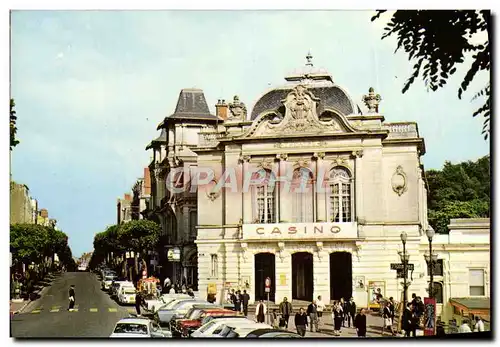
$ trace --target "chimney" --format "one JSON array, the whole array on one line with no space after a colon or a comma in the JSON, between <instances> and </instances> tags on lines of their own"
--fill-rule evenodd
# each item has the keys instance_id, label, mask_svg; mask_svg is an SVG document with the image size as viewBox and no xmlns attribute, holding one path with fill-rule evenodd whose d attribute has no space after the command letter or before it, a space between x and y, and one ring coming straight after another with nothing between
<instances>
[{"instance_id":1,"label":"chimney","mask_svg":"<svg viewBox=\"0 0 500 347\"><path fill-rule=\"evenodd\" d=\"M144 170L144 194L146 195L150 195L151 193L151 178L150 174L149 167L145 167Z\"/></svg>"},{"instance_id":2,"label":"chimney","mask_svg":"<svg viewBox=\"0 0 500 347\"><path fill-rule=\"evenodd\" d=\"M225 100L221 100L219 99L217 104L215 105L216 109L216 115L224 120L227 120L228 110L228 106L225 102Z\"/></svg>"},{"instance_id":3,"label":"chimney","mask_svg":"<svg viewBox=\"0 0 500 347\"><path fill-rule=\"evenodd\" d=\"M124 200L128 201L132 201L132 199L131 194L127 194L129 193L125 194L124 195Z\"/></svg>"},{"instance_id":4,"label":"chimney","mask_svg":"<svg viewBox=\"0 0 500 347\"><path fill-rule=\"evenodd\" d=\"M46 209L41 209L40 212L40 216L44 218L48 218L48 210Z\"/></svg>"}]
</instances>

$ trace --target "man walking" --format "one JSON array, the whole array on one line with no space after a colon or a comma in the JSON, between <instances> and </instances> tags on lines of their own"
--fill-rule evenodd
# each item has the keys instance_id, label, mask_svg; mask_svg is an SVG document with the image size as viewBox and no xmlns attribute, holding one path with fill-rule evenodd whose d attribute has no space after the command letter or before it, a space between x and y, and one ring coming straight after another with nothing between
<instances>
[{"instance_id":1,"label":"man walking","mask_svg":"<svg viewBox=\"0 0 500 347\"><path fill-rule=\"evenodd\" d=\"M310 318L310 332L313 332L313 324L315 327L316 332L319 332L318 327L318 322L317 307L316 300L313 300L311 304L309 305L307 310L307 314Z\"/></svg>"},{"instance_id":2,"label":"man walking","mask_svg":"<svg viewBox=\"0 0 500 347\"><path fill-rule=\"evenodd\" d=\"M361 310L356 316L353 322L353 324L356 329L358 337L366 337L366 319L365 310L363 307Z\"/></svg>"},{"instance_id":3,"label":"man walking","mask_svg":"<svg viewBox=\"0 0 500 347\"><path fill-rule=\"evenodd\" d=\"M141 311L142 297L139 292L139 291L136 292L135 301L135 307L137 315L139 316L141 315Z\"/></svg>"},{"instance_id":4,"label":"man walking","mask_svg":"<svg viewBox=\"0 0 500 347\"><path fill-rule=\"evenodd\" d=\"M75 296L74 285L71 285L69 291L69 306L68 311L72 312L74 310L75 300Z\"/></svg>"},{"instance_id":5,"label":"man walking","mask_svg":"<svg viewBox=\"0 0 500 347\"><path fill-rule=\"evenodd\" d=\"M353 297L351 297L349 301L346 304L346 310L345 314L349 329L351 326L351 322L352 320L354 324L354 320L356 312L356 305L353 299Z\"/></svg>"},{"instance_id":6,"label":"man walking","mask_svg":"<svg viewBox=\"0 0 500 347\"><path fill-rule=\"evenodd\" d=\"M288 328L289 317L292 312L292 305L291 303L287 301L287 297L284 297L283 301L280 303L279 307L279 311L282 316L282 318L284 321L285 329L289 329Z\"/></svg>"},{"instance_id":7,"label":"man walking","mask_svg":"<svg viewBox=\"0 0 500 347\"><path fill-rule=\"evenodd\" d=\"M246 317L248 314L248 306L250 298L249 294L248 294L245 289L243 292L242 299L243 312Z\"/></svg>"},{"instance_id":8,"label":"man walking","mask_svg":"<svg viewBox=\"0 0 500 347\"><path fill-rule=\"evenodd\" d=\"M300 308L299 312L295 315L295 324L297 331L298 334L303 337L305 336L306 331L308 323L307 322L307 315L304 311L304 308Z\"/></svg>"},{"instance_id":9,"label":"man walking","mask_svg":"<svg viewBox=\"0 0 500 347\"><path fill-rule=\"evenodd\" d=\"M257 305L255 314L258 323L264 323L265 319L265 314L266 316L267 310L266 305L264 304L262 300L260 300L258 305Z\"/></svg>"}]
</instances>

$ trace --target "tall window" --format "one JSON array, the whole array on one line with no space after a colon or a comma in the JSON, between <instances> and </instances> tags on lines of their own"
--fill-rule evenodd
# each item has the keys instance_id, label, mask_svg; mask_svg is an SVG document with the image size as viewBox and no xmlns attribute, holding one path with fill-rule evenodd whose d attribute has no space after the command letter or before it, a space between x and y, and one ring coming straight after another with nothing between
<instances>
[{"instance_id":1,"label":"tall window","mask_svg":"<svg viewBox=\"0 0 500 347\"><path fill-rule=\"evenodd\" d=\"M292 194L293 211L292 222L314 222L313 205L313 174L308 168L299 168L294 170L291 188Z\"/></svg>"},{"instance_id":2,"label":"tall window","mask_svg":"<svg viewBox=\"0 0 500 347\"><path fill-rule=\"evenodd\" d=\"M469 272L469 286L470 296L483 296L485 295L484 276L484 270L482 269L470 269Z\"/></svg>"},{"instance_id":3,"label":"tall window","mask_svg":"<svg viewBox=\"0 0 500 347\"><path fill-rule=\"evenodd\" d=\"M197 211L190 211L189 218L190 216L190 237L191 239L195 239L197 234L196 230L197 222Z\"/></svg>"},{"instance_id":4,"label":"tall window","mask_svg":"<svg viewBox=\"0 0 500 347\"><path fill-rule=\"evenodd\" d=\"M437 260L434 264L433 275L436 276L443 276L443 259L437 259ZM430 275L430 264L427 264L427 274Z\"/></svg>"},{"instance_id":5,"label":"tall window","mask_svg":"<svg viewBox=\"0 0 500 347\"><path fill-rule=\"evenodd\" d=\"M252 190L254 193L254 204L255 202L254 211L255 217L254 219L256 223L275 223L276 221L275 191L276 180L273 173L269 170L262 169L252 175L252 180L259 183L253 186Z\"/></svg>"},{"instance_id":6,"label":"tall window","mask_svg":"<svg viewBox=\"0 0 500 347\"><path fill-rule=\"evenodd\" d=\"M211 254L211 267L210 276L213 277L217 277L218 271L218 262L217 255L215 254Z\"/></svg>"},{"instance_id":7,"label":"tall window","mask_svg":"<svg viewBox=\"0 0 500 347\"><path fill-rule=\"evenodd\" d=\"M351 176L348 170L342 167L336 167L331 170L329 178L329 194L330 192L329 201L329 218L331 222L348 222L352 221L352 191Z\"/></svg>"},{"instance_id":8,"label":"tall window","mask_svg":"<svg viewBox=\"0 0 500 347\"><path fill-rule=\"evenodd\" d=\"M436 299L436 303L441 304L443 303L443 284L439 282L433 282L434 292L434 298Z\"/></svg>"}]
</instances>

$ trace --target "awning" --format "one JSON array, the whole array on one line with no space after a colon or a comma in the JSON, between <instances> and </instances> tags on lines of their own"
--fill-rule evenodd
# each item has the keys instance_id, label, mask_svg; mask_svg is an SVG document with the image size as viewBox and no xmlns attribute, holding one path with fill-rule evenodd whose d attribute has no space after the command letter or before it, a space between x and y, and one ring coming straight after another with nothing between
<instances>
[{"instance_id":1,"label":"awning","mask_svg":"<svg viewBox=\"0 0 500 347\"><path fill-rule=\"evenodd\" d=\"M464 298L452 298L449 300L451 305L455 307L459 310L465 315L470 314L478 315L482 317L490 315L490 297L466 297Z\"/></svg>"}]
</instances>

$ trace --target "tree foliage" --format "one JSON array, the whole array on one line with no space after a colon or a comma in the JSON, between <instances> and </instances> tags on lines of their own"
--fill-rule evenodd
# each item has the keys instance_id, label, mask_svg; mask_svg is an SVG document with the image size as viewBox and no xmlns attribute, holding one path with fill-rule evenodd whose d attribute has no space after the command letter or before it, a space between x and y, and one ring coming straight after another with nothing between
<instances>
[{"instance_id":1,"label":"tree foliage","mask_svg":"<svg viewBox=\"0 0 500 347\"><path fill-rule=\"evenodd\" d=\"M443 233L447 233L450 219L455 218L469 218L490 217L490 160L489 156L485 156L474 162L470 161L454 164L446 161L442 170L432 170L426 171L426 177L428 185L428 214L429 222L436 232Z\"/></svg>"},{"instance_id":2,"label":"tree foliage","mask_svg":"<svg viewBox=\"0 0 500 347\"><path fill-rule=\"evenodd\" d=\"M402 48L408 54L409 60L414 61L413 72L404 85L402 92L405 93L417 78L421 77L429 90L436 91L447 83L449 77L456 72L458 64L464 63L467 54L472 55L472 62L458 89L458 98L461 99L478 72L490 70L490 54L489 35L485 35L485 42L475 43L475 35L491 33L491 15L489 10L476 11L472 10L401 10L395 12L385 28L382 39L393 35L397 35L397 46L395 52ZM483 96L485 100L483 105L473 113L474 117L480 115L484 116L483 135L487 140L490 130L490 82L472 97L472 101ZM377 20L385 10L379 10L371 20Z\"/></svg>"},{"instance_id":3,"label":"tree foliage","mask_svg":"<svg viewBox=\"0 0 500 347\"><path fill-rule=\"evenodd\" d=\"M17 128L16 124L17 120L16 112L14 109L15 105L15 101L11 97L10 102L10 150L12 150L15 146L19 144L19 142L16 138Z\"/></svg>"}]
</instances>

